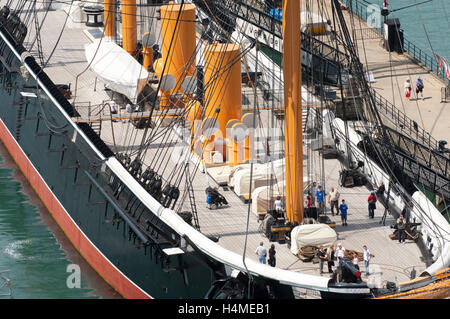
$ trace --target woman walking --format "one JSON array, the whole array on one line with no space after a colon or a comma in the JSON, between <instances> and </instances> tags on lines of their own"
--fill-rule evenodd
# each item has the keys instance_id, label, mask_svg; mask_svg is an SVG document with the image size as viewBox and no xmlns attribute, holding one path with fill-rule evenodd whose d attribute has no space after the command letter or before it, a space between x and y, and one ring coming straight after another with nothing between
<instances>
[{"instance_id":1,"label":"woman walking","mask_svg":"<svg viewBox=\"0 0 450 319\"><path fill-rule=\"evenodd\" d=\"M411 94L411 83L409 78L407 78L404 85L405 91L405 96L409 101Z\"/></svg>"},{"instance_id":2,"label":"woman walking","mask_svg":"<svg viewBox=\"0 0 450 319\"><path fill-rule=\"evenodd\" d=\"M275 258L276 253L274 244L272 244L269 250L269 255L268 264L273 267L275 267L276 263L276 256Z\"/></svg>"}]
</instances>

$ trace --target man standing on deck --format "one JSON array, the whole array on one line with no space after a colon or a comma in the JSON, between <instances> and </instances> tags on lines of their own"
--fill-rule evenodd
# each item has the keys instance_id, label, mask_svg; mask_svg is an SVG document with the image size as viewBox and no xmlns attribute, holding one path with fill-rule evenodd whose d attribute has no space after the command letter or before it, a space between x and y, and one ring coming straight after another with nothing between
<instances>
[{"instance_id":1,"label":"man standing on deck","mask_svg":"<svg viewBox=\"0 0 450 319\"><path fill-rule=\"evenodd\" d=\"M319 259L319 264L320 274L323 274L323 266L325 261L327 261L326 254L323 248L324 247L320 247L319 252L318 250L317 255Z\"/></svg>"},{"instance_id":2,"label":"man standing on deck","mask_svg":"<svg viewBox=\"0 0 450 319\"><path fill-rule=\"evenodd\" d=\"M114 99L109 102L110 108L111 115L112 114L117 114L118 112L116 103Z\"/></svg>"},{"instance_id":3,"label":"man standing on deck","mask_svg":"<svg viewBox=\"0 0 450 319\"><path fill-rule=\"evenodd\" d=\"M404 218L403 214L401 214L399 218L397 220L398 238L399 243L405 243L405 237L406 221Z\"/></svg>"},{"instance_id":4,"label":"man standing on deck","mask_svg":"<svg viewBox=\"0 0 450 319\"><path fill-rule=\"evenodd\" d=\"M263 264L266 264L266 259L267 251L265 247L264 246L263 242L260 242L260 246L258 246L255 252L258 257L258 261Z\"/></svg>"},{"instance_id":5,"label":"man standing on deck","mask_svg":"<svg viewBox=\"0 0 450 319\"><path fill-rule=\"evenodd\" d=\"M347 226L347 212L348 208L347 204L346 204L344 199L342 199L342 203L340 204L339 209L341 213L341 216L342 226Z\"/></svg>"},{"instance_id":6,"label":"man standing on deck","mask_svg":"<svg viewBox=\"0 0 450 319\"><path fill-rule=\"evenodd\" d=\"M424 86L423 81L419 75L418 77L415 84L416 86L416 92L417 100L419 97L419 92L421 95L422 100L423 98L423 90Z\"/></svg>"},{"instance_id":7,"label":"man standing on deck","mask_svg":"<svg viewBox=\"0 0 450 319\"><path fill-rule=\"evenodd\" d=\"M329 201L332 215L334 215L334 210L336 210L336 215L339 215L338 204L340 193L332 187L331 186L329 197Z\"/></svg>"},{"instance_id":8,"label":"man standing on deck","mask_svg":"<svg viewBox=\"0 0 450 319\"><path fill-rule=\"evenodd\" d=\"M318 207L320 211L320 212L324 213L325 211L325 198L326 194L324 190L323 190L321 185L319 185L315 195L317 199Z\"/></svg>"}]
</instances>

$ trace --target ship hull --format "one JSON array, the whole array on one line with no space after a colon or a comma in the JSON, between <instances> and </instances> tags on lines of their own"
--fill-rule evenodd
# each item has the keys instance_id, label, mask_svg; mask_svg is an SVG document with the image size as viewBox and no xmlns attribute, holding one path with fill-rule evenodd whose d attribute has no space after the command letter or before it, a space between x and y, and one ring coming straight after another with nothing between
<instances>
[{"instance_id":1,"label":"ship hull","mask_svg":"<svg viewBox=\"0 0 450 319\"><path fill-rule=\"evenodd\" d=\"M76 112L64 98L53 83L21 46L17 44L0 28L0 135L1 140L22 172L59 226L77 250L99 275L125 298L202 298L210 287L212 282L226 275L223 264L209 259L205 255L193 250L173 256L164 253L164 249L174 247L179 241L178 234L157 221L144 227L132 221L132 213L148 220L155 218L154 214L134 197L132 191L123 186L113 172L105 167L104 162L114 155L90 127L77 125L69 119ZM153 228L170 239L158 235L142 240L146 231L151 232ZM132 199L134 211L127 211L126 206ZM114 196L117 185L121 185L121 193ZM26 65L33 76L19 67Z\"/></svg>"}]
</instances>

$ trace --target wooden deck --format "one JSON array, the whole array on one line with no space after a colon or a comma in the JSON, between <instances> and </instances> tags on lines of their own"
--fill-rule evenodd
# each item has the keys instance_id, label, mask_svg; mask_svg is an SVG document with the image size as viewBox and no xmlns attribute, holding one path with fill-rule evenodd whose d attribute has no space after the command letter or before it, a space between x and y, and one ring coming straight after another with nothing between
<instances>
[{"instance_id":1,"label":"wooden deck","mask_svg":"<svg viewBox=\"0 0 450 319\"><path fill-rule=\"evenodd\" d=\"M395 220L388 214L385 226L379 223L385 209L379 204L374 219L368 219L367 200L370 191L366 187L340 188L337 182L341 165L337 159L324 160L326 176L325 187L328 193L331 186L337 188L349 206L348 227L341 226L340 216L330 216L337 224L335 230L338 235L338 240L345 248L362 251L362 245L367 245L374 257L371 264L377 265L382 281L403 281L408 279L413 268L418 274L427 267L416 244L408 241L403 246L387 237L393 232L389 225ZM206 209L206 196L204 190L209 185L215 185L213 178L206 173L199 170L193 182L200 224L200 229L202 233L219 237L219 243L224 247L240 254L245 253L256 260L255 250L261 240L267 248L271 244L261 231L261 224L256 216L249 212L249 207L230 189L219 189L229 202L230 207L213 210ZM101 83L90 70L86 70L87 64L84 54L84 45L91 42L83 31L85 25L77 25L65 30L58 48L52 58L49 65L45 70L55 83L72 83L72 93L75 89L75 80L78 75L76 103L89 102L93 105L99 105L108 99ZM101 136L112 149L125 149L133 139L139 145L143 132L134 128L128 121L118 121L102 126ZM292 254L286 244L274 243L277 251L277 267L306 273L319 275L319 264L301 262L298 257ZM386 55L374 47L368 50L368 57L373 59L373 69L378 82L373 86L386 86L388 81L381 81L386 70L386 65L379 64L379 68L375 69L376 61L386 59ZM59 10L50 12L52 23L44 24L43 34L53 34L53 30L58 30L64 24L65 14ZM437 117L435 102L439 97L438 96L418 102L408 102L408 108L414 109L420 103L420 109ZM177 148L172 145L163 145L161 141L155 140L155 148L150 148L145 159L150 162L157 147L170 147L172 153ZM52 50L56 40L56 34L54 39L43 38L43 51L48 54ZM432 93L432 83L439 84L424 72L427 97ZM168 160L166 170L169 171L175 167L176 163ZM189 209L189 200L186 198L183 209ZM421 69L409 70L415 74L422 74ZM387 98L389 98L387 87L383 87ZM196 170L191 162L190 172ZM88 116L80 108L83 118ZM113 142L112 127L114 130L115 146ZM281 120L277 119L279 128L282 124ZM401 56L402 63L408 63ZM362 261L359 266L364 269ZM305 159L305 169L307 164Z\"/></svg>"}]
</instances>

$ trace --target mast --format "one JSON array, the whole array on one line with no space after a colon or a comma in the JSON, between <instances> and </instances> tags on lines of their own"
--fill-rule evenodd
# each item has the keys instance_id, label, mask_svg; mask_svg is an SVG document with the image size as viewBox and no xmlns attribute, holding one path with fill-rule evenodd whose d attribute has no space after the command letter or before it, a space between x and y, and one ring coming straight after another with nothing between
<instances>
[{"instance_id":1,"label":"mast","mask_svg":"<svg viewBox=\"0 0 450 319\"><path fill-rule=\"evenodd\" d=\"M286 194L286 213L287 217L291 223L302 221L304 215L303 194L303 171L302 136L301 88L300 33L300 0L283 0L283 63L284 85L285 115L285 172Z\"/></svg>"}]
</instances>

